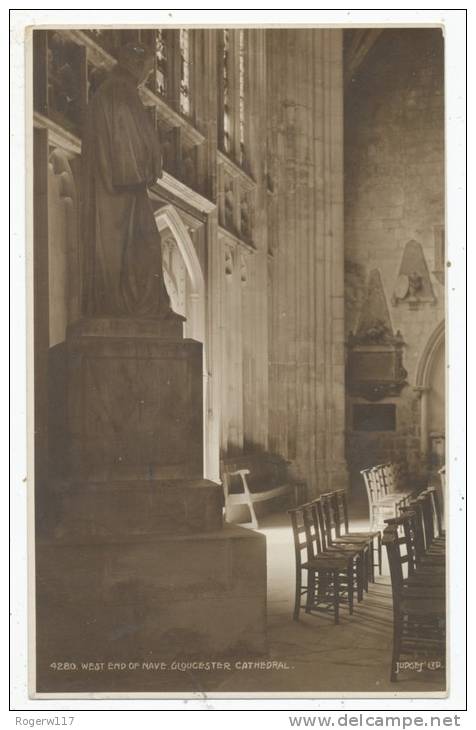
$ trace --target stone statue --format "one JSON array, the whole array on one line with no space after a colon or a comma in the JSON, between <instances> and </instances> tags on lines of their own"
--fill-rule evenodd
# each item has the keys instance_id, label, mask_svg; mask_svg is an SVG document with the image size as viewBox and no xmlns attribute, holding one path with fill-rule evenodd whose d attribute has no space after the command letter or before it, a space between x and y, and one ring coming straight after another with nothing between
<instances>
[{"instance_id":1,"label":"stone statue","mask_svg":"<svg viewBox=\"0 0 476 730\"><path fill-rule=\"evenodd\" d=\"M153 54L140 44L129 43L121 49L117 65L107 76L89 102L83 142L84 178L84 201L83 234L85 245L84 276L84 310L87 315L97 317L174 317L163 278L160 235L157 228L147 190L162 174L162 155L158 135L139 96L138 87L145 82L153 67Z\"/></svg>"},{"instance_id":2,"label":"stone statue","mask_svg":"<svg viewBox=\"0 0 476 730\"><path fill-rule=\"evenodd\" d=\"M423 277L419 274L413 270L408 276L409 287L408 288L408 295L411 297L417 297L421 291L423 287Z\"/></svg>"}]
</instances>

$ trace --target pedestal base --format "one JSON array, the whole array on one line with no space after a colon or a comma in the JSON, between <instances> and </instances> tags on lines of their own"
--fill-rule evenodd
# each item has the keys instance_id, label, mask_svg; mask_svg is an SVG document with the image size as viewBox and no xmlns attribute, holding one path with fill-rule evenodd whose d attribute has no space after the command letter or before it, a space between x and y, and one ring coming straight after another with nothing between
<instances>
[{"instance_id":1,"label":"pedestal base","mask_svg":"<svg viewBox=\"0 0 476 730\"><path fill-rule=\"evenodd\" d=\"M67 426L70 459L65 472L84 481L143 480L167 478L195 478L203 475L203 394L202 343L172 337L177 325L176 320L81 320L69 328L67 339L67 381L68 403Z\"/></svg>"},{"instance_id":2,"label":"pedestal base","mask_svg":"<svg viewBox=\"0 0 476 730\"><path fill-rule=\"evenodd\" d=\"M266 652L266 544L263 535L242 528L226 526L223 530L204 534L144 537L140 539L71 541L61 540L41 541L37 548L37 692L79 691L102 691L114 685L107 663L152 662L170 662L182 658L193 658L203 661L261 655ZM59 662L73 664L77 668L60 671L55 667ZM137 678L132 671L130 689L137 688ZM173 675L169 673L168 681L173 683Z\"/></svg>"},{"instance_id":3,"label":"pedestal base","mask_svg":"<svg viewBox=\"0 0 476 730\"><path fill-rule=\"evenodd\" d=\"M130 537L144 535L187 534L220 530L223 525L223 490L221 486L210 481L197 479L193 480L171 479L161 481L67 482L63 481L53 484L50 504L56 523L50 526L55 537L63 539L85 539L100 537Z\"/></svg>"},{"instance_id":4,"label":"pedestal base","mask_svg":"<svg viewBox=\"0 0 476 730\"><path fill-rule=\"evenodd\" d=\"M51 480L37 516L36 574L37 578L37 692L119 691L108 666L125 666L132 676L122 675L120 686L123 691L140 691L140 676L128 667L130 663L167 662L186 656L209 661L223 656L258 655L266 651L266 537L241 528L223 527L223 487L203 479L203 393L202 344L179 336L180 321L173 318L169 321L114 319L82 320L69 328L66 346L54 351L54 365L50 387L51 432L57 439L50 452L58 457L55 481ZM62 463L61 454L68 450L68 463ZM69 405L64 414L64 391Z\"/></svg>"}]
</instances>

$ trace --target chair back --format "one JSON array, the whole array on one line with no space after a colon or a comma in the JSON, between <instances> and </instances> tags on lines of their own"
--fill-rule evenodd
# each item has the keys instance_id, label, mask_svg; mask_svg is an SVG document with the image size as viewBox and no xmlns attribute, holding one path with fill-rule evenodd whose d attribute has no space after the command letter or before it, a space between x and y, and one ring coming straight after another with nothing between
<instances>
[{"instance_id":1,"label":"chair back","mask_svg":"<svg viewBox=\"0 0 476 730\"><path fill-rule=\"evenodd\" d=\"M434 521L435 517L434 513L432 496L426 489L418 495L417 500L421 505L423 521L425 544L425 550L428 550L431 546L435 537L435 526Z\"/></svg>"},{"instance_id":2,"label":"chair back","mask_svg":"<svg viewBox=\"0 0 476 730\"><path fill-rule=\"evenodd\" d=\"M399 517L385 520L386 525L394 530L396 534L392 537L398 548L398 555L403 580L414 573L416 564L415 555L415 529L412 525L415 515L410 509L407 512Z\"/></svg>"},{"instance_id":3,"label":"chair back","mask_svg":"<svg viewBox=\"0 0 476 730\"><path fill-rule=\"evenodd\" d=\"M321 523L322 541L326 548L328 548L332 546L336 538L340 537L340 524L338 519L336 519L335 508L335 501L333 493L328 493L320 496L319 500L318 511L320 508L322 516Z\"/></svg>"},{"instance_id":4,"label":"chair back","mask_svg":"<svg viewBox=\"0 0 476 730\"><path fill-rule=\"evenodd\" d=\"M328 534L322 501L322 494L321 497L315 499L310 503L316 537L315 545L318 555L323 554L331 544L328 537Z\"/></svg>"},{"instance_id":5,"label":"chair back","mask_svg":"<svg viewBox=\"0 0 476 730\"><path fill-rule=\"evenodd\" d=\"M378 494L379 489L375 473L375 467L369 467L371 468L364 469L360 472L363 477L366 489L369 505L370 512L372 510L372 506L377 502L379 497Z\"/></svg>"},{"instance_id":6,"label":"chair back","mask_svg":"<svg viewBox=\"0 0 476 730\"><path fill-rule=\"evenodd\" d=\"M334 517L336 524L336 528L338 536L349 534L349 517L347 495L347 490L342 489L340 490L335 490L332 494Z\"/></svg>"},{"instance_id":7,"label":"chair back","mask_svg":"<svg viewBox=\"0 0 476 730\"><path fill-rule=\"evenodd\" d=\"M446 468L444 464L439 470L440 480L443 493L443 495L445 495L446 481Z\"/></svg>"},{"instance_id":8,"label":"chair back","mask_svg":"<svg viewBox=\"0 0 476 730\"><path fill-rule=\"evenodd\" d=\"M382 540L383 544L386 548L391 578L393 601L394 617L399 610L399 601L402 594L402 590L405 580L408 576L413 574L414 568L414 548L412 544L412 536L411 521L414 514L409 510L405 515L387 520L387 526L384 530Z\"/></svg>"},{"instance_id":9,"label":"chair back","mask_svg":"<svg viewBox=\"0 0 476 730\"><path fill-rule=\"evenodd\" d=\"M437 535L439 537L443 535L443 517L442 515L440 497L437 488L433 486L429 486L426 491L430 493L436 525Z\"/></svg>"},{"instance_id":10,"label":"chair back","mask_svg":"<svg viewBox=\"0 0 476 730\"><path fill-rule=\"evenodd\" d=\"M296 569L300 570L305 563L314 559L322 552L318 521L314 509L314 503L308 503L287 511L290 516L293 532L296 565Z\"/></svg>"},{"instance_id":11,"label":"chair back","mask_svg":"<svg viewBox=\"0 0 476 730\"><path fill-rule=\"evenodd\" d=\"M306 525L304 517L304 511L302 506L288 510L290 516L293 533L296 567L296 571L300 571L303 565L308 559L308 547Z\"/></svg>"},{"instance_id":12,"label":"chair back","mask_svg":"<svg viewBox=\"0 0 476 730\"><path fill-rule=\"evenodd\" d=\"M418 566L425 554L425 538L423 517L423 513L421 503L418 499L410 500L409 506L402 506L400 509L401 514L407 517L410 531L411 531L410 540L410 544L412 551L414 567Z\"/></svg>"},{"instance_id":13,"label":"chair back","mask_svg":"<svg viewBox=\"0 0 476 730\"><path fill-rule=\"evenodd\" d=\"M389 464L382 464L374 466L374 475L378 497L379 499L387 496L390 492L390 488L391 474L389 471Z\"/></svg>"},{"instance_id":14,"label":"chair back","mask_svg":"<svg viewBox=\"0 0 476 730\"><path fill-rule=\"evenodd\" d=\"M400 538L398 532L398 525L392 524L384 528L382 539L382 544L386 547L391 580L394 614L398 612L399 599L401 594L404 580L402 559L401 558L401 549Z\"/></svg>"},{"instance_id":15,"label":"chair back","mask_svg":"<svg viewBox=\"0 0 476 730\"><path fill-rule=\"evenodd\" d=\"M302 505L303 513L303 519L305 527L307 544L307 551L308 559L311 560L317 558L322 551L320 529L315 507L315 501Z\"/></svg>"},{"instance_id":16,"label":"chair back","mask_svg":"<svg viewBox=\"0 0 476 730\"><path fill-rule=\"evenodd\" d=\"M379 470L384 487L385 494L388 494L392 492L394 488L394 480L393 465L390 463L387 463L380 465Z\"/></svg>"}]
</instances>

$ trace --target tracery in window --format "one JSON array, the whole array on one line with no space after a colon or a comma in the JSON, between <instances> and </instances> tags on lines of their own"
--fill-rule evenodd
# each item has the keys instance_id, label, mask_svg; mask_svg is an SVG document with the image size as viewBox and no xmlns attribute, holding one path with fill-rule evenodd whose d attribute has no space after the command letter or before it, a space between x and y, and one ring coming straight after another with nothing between
<instances>
[{"instance_id":1,"label":"tracery in window","mask_svg":"<svg viewBox=\"0 0 476 730\"><path fill-rule=\"evenodd\" d=\"M230 77L230 45L229 30L223 29L223 62L222 66L223 70L223 149L227 154L231 153L232 146L231 123L231 100Z\"/></svg>"},{"instance_id":2,"label":"tracery in window","mask_svg":"<svg viewBox=\"0 0 476 730\"><path fill-rule=\"evenodd\" d=\"M243 166L245 159L245 40L244 31L242 28L239 32L239 123L240 145L240 162Z\"/></svg>"},{"instance_id":3,"label":"tracery in window","mask_svg":"<svg viewBox=\"0 0 476 730\"><path fill-rule=\"evenodd\" d=\"M167 69L168 63L168 55L166 39L166 35L164 30L158 29L156 32L156 41L155 48L156 60L155 91L161 96L166 97L168 89Z\"/></svg>"},{"instance_id":4,"label":"tracery in window","mask_svg":"<svg viewBox=\"0 0 476 730\"><path fill-rule=\"evenodd\" d=\"M81 115L80 51L78 46L63 36L59 31L48 31L47 68L48 89L47 94L47 108L50 115L59 115L61 121L74 130L80 126Z\"/></svg>"},{"instance_id":5,"label":"tracery in window","mask_svg":"<svg viewBox=\"0 0 476 730\"><path fill-rule=\"evenodd\" d=\"M179 43L180 51L180 112L185 115L189 116L191 111L190 96L190 63L189 40L189 33L188 29L180 29Z\"/></svg>"},{"instance_id":6,"label":"tracery in window","mask_svg":"<svg viewBox=\"0 0 476 730\"><path fill-rule=\"evenodd\" d=\"M100 46L109 53L115 57L117 53L117 49L119 44L117 31L112 29L90 28L83 31L88 35Z\"/></svg>"}]
</instances>

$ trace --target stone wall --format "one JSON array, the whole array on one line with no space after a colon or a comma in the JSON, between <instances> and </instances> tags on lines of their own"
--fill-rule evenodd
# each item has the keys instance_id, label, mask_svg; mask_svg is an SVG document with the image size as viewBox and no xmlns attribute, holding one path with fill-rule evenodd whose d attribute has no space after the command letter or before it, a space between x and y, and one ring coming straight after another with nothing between
<instances>
[{"instance_id":1,"label":"stone wall","mask_svg":"<svg viewBox=\"0 0 476 730\"><path fill-rule=\"evenodd\" d=\"M339 30L289 29L267 31L268 135L268 168L271 187L268 210L268 239L272 254L270 261L269 334L269 448L293 461L314 495L346 484L346 470L344 458L344 348L342 154L343 149L342 100L342 36Z\"/></svg>"},{"instance_id":2,"label":"stone wall","mask_svg":"<svg viewBox=\"0 0 476 730\"><path fill-rule=\"evenodd\" d=\"M408 373L406 386L400 396L380 401L396 404L396 431L366 432L352 431L352 406L365 399L347 397L347 455L354 484L360 483L358 468L391 459L406 460L411 473L422 476L425 466L420 456L425 450L425 434L421 434L421 392L414 389L426 344L444 317L444 254L440 243L444 238L444 146L443 43L441 31L434 29L400 29L384 31L359 72L349 81L345 94L345 208L346 332L355 331L363 304L369 271L379 269L394 331L400 330L404 340L403 363ZM399 274L409 269L403 258L407 244L412 241L409 266L423 268L423 282L413 301L411 295L397 299ZM414 257L417 250L422 250L427 267Z\"/></svg>"}]
</instances>

